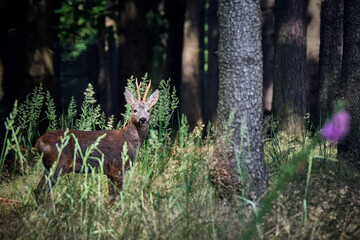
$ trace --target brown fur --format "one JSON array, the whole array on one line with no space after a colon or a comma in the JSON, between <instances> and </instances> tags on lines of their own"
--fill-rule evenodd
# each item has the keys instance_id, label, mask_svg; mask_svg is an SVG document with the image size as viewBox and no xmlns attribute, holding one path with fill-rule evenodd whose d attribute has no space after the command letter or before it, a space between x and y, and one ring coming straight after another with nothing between
<instances>
[{"instance_id":1,"label":"brown fur","mask_svg":"<svg viewBox=\"0 0 360 240\"><path fill-rule=\"evenodd\" d=\"M103 170L110 180L109 185L109 194L116 195L116 191L113 187L114 184L120 190L122 189L123 163L121 157L124 143L127 142L128 154L131 160L135 160L137 150L143 143L147 134L149 126L149 115L150 109L157 101L159 96L158 89L151 95L147 101L136 100L127 88L125 94L126 100L133 107L133 112L129 124L124 128L120 130L87 131L71 130L68 133L70 138L68 143L61 153L55 172L52 179L51 186L55 185L59 174L63 175L74 171L79 173L82 167L83 161L77 152L74 167L74 157L75 141L73 135L77 139L83 155L87 148L95 142L98 137L106 133L106 136L102 139L97 147L104 155L104 159ZM46 179L45 175L48 174L50 169L58 157L58 151L56 145L61 146L61 137L64 137L65 130L55 130L45 134L38 139L35 146L38 152L43 154L43 162L46 169L44 175L35 191L37 199L42 191L47 188ZM95 157L101 160L101 154L97 151L93 151L86 163L94 168L99 167L99 161L90 157ZM125 171L129 169L130 163L126 162L124 166Z\"/></svg>"}]
</instances>

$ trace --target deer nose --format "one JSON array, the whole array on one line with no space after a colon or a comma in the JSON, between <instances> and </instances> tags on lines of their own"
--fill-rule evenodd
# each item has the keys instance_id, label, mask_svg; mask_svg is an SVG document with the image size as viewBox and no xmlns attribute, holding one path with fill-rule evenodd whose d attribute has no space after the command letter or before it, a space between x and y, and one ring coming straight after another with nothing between
<instances>
[{"instance_id":1,"label":"deer nose","mask_svg":"<svg viewBox=\"0 0 360 240\"><path fill-rule=\"evenodd\" d=\"M147 121L145 117L143 117L139 119L139 123L142 124L146 124Z\"/></svg>"}]
</instances>

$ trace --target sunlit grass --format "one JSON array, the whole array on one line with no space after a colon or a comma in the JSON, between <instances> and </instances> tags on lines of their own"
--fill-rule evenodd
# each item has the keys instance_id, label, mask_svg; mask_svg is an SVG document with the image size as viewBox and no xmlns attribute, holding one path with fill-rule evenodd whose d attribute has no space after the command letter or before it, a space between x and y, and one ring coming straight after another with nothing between
<instances>
[{"instance_id":1,"label":"sunlit grass","mask_svg":"<svg viewBox=\"0 0 360 240\"><path fill-rule=\"evenodd\" d=\"M165 116L160 114L165 109L156 109L157 116L167 123L154 122L159 128L152 127L144 145L140 150L132 168L125 174L124 187L115 200L111 200L108 195L107 177L97 171L89 171L85 174L71 174L61 177L42 204L36 204L33 193L43 173L41 158L28 144L21 147L29 162L25 167L25 172L4 169L0 186L0 198L11 200L14 204L4 205L0 203L0 239L90 239L213 239L341 239L353 239L360 235L360 177L358 171L350 168L340 160L336 162L336 145L324 142L317 138L316 131L305 131L302 140L290 134L276 131L275 123L267 121L269 134L265 134L264 146L265 160L270 170L270 187L268 193L257 203L247 201L244 197L234 196L232 200L220 199L218 192L219 186L214 186L210 181L211 165L217 155L216 129L203 129L201 122L191 133L185 118L179 119L179 131L174 133L169 126L171 113ZM19 157L15 157L13 161L19 161ZM5 162L5 166L12 166Z\"/></svg>"}]
</instances>

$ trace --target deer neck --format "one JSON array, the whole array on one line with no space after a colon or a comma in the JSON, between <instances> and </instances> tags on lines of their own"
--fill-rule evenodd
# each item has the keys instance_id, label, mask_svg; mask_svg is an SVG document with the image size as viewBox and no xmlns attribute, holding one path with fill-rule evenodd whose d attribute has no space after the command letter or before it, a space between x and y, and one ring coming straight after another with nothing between
<instances>
[{"instance_id":1,"label":"deer neck","mask_svg":"<svg viewBox=\"0 0 360 240\"><path fill-rule=\"evenodd\" d=\"M136 147L142 145L145 139L148 132L149 127L148 124L142 125L135 124L130 120L126 130L128 134L126 135L130 137L129 141L130 140Z\"/></svg>"}]
</instances>

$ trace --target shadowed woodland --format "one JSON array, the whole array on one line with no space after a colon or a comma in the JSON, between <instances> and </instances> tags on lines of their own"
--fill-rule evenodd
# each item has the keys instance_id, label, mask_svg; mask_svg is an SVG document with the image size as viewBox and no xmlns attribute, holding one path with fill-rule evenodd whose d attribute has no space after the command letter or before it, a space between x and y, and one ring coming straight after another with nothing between
<instances>
[{"instance_id":1,"label":"shadowed woodland","mask_svg":"<svg viewBox=\"0 0 360 240\"><path fill-rule=\"evenodd\" d=\"M252 1L218 0L42 0L24 1L0 0L0 239L32 238L81 239L346 239L360 239L360 100L360 2L347 0L262 0ZM132 124L136 111L128 96L153 94L157 88L159 96L148 110L150 118L145 121L148 126L138 145L122 139L118 145L113 142L118 131ZM53 166L46 166L46 146L36 147L37 139L45 133L58 134L58 140L51 145ZM67 175L55 169L65 156L73 158L74 166L67 169ZM106 168L106 157L117 152L116 175ZM48 188L40 202L34 194L40 179L44 188ZM112 187L105 175L119 177L121 184ZM51 132L57 129L71 129L66 131ZM73 148L73 156L66 152ZM135 89L138 80L142 85Z\"/></svg>"}]
</instances>

